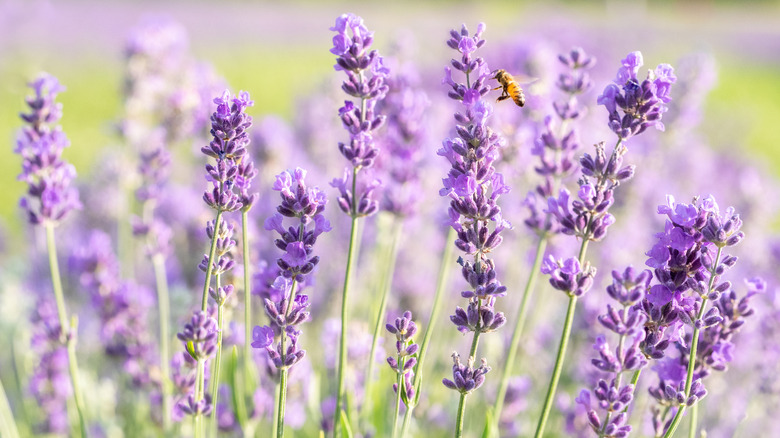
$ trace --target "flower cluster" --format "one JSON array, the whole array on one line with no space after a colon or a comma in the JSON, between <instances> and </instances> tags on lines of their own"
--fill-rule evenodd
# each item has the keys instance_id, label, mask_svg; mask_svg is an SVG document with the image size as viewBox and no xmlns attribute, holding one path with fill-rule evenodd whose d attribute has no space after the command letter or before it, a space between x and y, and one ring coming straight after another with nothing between
<instances>
[{"instance_id":1,"label":"flower cluster","mask_svg":"<svg viewBox=\"0 0 780 438\"><path fill-rule=\"evenodd\" d=\"M319 261L319 256L313 256L313 248L320 234L331 230L330 222L322 215L328 200L325 193L315 187L308 187L305 182L306 170L297 167L293 172L286 171L277 175L273 189L279 192L282 200L275 214L265 221L265 229L276 231L280 236L275 241L275 246L286 253L276 260L280 273L274 281L264 301L265 314L270 318L272 327L255 327L253 333L254 341L251 345L255 348L265 348L274 364L278 369L285 369L293 366L305 356L305 350L298 349L298 339L301 333L296 327L309 319L309 304L308 295L299 292L307 278ZM294 218L298 222L286 229L283 224L284 218ZM274 333L281 336L280 342L273 348ZM290 338L290 346L285 345L285 337Z\"/></svg>"},{"instance_id":2,"label":"flower cluster","mask_svg":"<svg viewBox=\"0 0 780 438\"><path fill-rule=\"evenodd\" d=\"M749 306L750 299L766 287L760 279L749 283L750 292L739 301L730 281L721 281L721 276L736 264L737 258L723 252L725 248L735 245L743 239L744 233L740 230L742 223L733 208L728 208L722 216L718 205L712 196L686 204L676 203L673 197L668 196L666 205L659 206L658 213L667 217L664 231L656 235L657 241L648 253L647 265L654 269L654 274L658 283L652 286L641 304L641 310L646 317L645 338L639 345L645 355L659 361L653 368L659 379L658 384L649 390L660 406L653 409L655 430L661 433L672 425L671 414L694 404L707 393L702 380L713 370L724 370L733 357L732 335L744 324L744 318L754 313ZM670 354L666 351L673 344L678 354ZM694 329L692 334L686 334L686 326ZM713 301L714 306L707 310L707 301Z\"/></svg>"},{"instance_id":3,"label":"flower cluster","mask_svg":"<svg viewBox=\"0 0 780 438\"><path fill-rule=\"evenodd\" d=\"M469 300L467 311L458 306L450 320L463 332L474 332L474 336L496 330L506 322L503 313L494 311L495 298L504 296L507 288L498 281L494 262L488 256L503 240L501 232L511 226L501 217L501 209L497 202L500 196L510 191L502 176L494 167L494 163L500 156L500 151L505 141L486 124L493 111L492 107L481 98L490 90L485 83L490 77L490 71L484 59L473 56L474 51L486 42L481 36L485 28L484 24L480 24L475 34L470 36L465 24L459 32L453 30L447 44L461 55L460 60L453 59L451 63L453 68L464 73L466 77L466 84L454 83L450 67L446 69L444 83L450 86L449 96L463 105L464 112L455 114L457 137L444 140L437 154L446 158L451 166L439 195L450 198L449 214L450 224L457 233L455 245L468 256L473 256L473 261L457 260L462 267L461 272L471 289L460 293ZM465 393L479 386L485 373L478 373L472 378L479 382L466 390L460 384L452 386L444 380L445 385ZM466 369L476 372L469 367L464 368L458 364L452 369L464 375ZM463 380L454 375L456 383ZM475 360L471 356L469 364Z\"/></svg>"},{"instance_id":4,"label":"flower cluster","mask_svg":"<svg viewBox=\"0 0 780 438\"><path fill-rule=\"evenodd\" d=\"M19 115L28 125L22 128L17 137L14 152L22 157L22 172L17 179L28 184L27 195L21 198L20 207L26 211L30 224L58 224L71 210L81 208L77 190L71 184L76 175L75 168L61 158L65 147L69 146L69 141L59 126L54 126L62 117L62 104L54 102L57 94L65 90L56 78L44 72L29 84L36 95L25 98L31 112Z\"/></svg>"},{"instance_id":5,"label":"flower cluster","mask_svg":"<svg viewBox=\"0 0 780 438\"><path fill-rule=\"evenodd\" d=\"M613 283L607 287L608 296L620 305L620 309L607 304L606 312L597 318L602 326L618 335L618 345L613 353L603 335L597 338L594 348L599 354L599 358L591 360L595 368L614 377L609 381L600 378L592 393L584 389L576 400L585 407L589 424L593 431L601 437L626 437L632 429L627 423L627 408L634 399L635 384L631 383L623 384L624 372L641 370L648 363L639 346L644 337L644 324L647 318L642 312L639 303L643 300L653 274L647 269L637 274L632 267L628 267L622 274L616 270L612 272ZM595 408L605 411L604 419L600 418ZM591 405L591 394L596 400L595 407Z\"/></svg>"},{"instance_id":6,"label":"flower cluster","mask_svg":"<svg viewBox=\"0 0 780 438\"><path fill-rule=\"evenodd\" d=\"M158 254L162 256L169 255L172 251L170 244L173 232L168 224L154 215L154 210L165 188L170 171L171 157L160 132L149 141L154 145L145 152L141 152L138 171L141 177L141 185L136 191L136 197L145 207L143 216L132 218L133 236L145 238L147 256L153 257Z\"/></svg>"},{"instance_id":7,"label":"flower cluster","mask_svg":"<svg viewBox=\"0 0 780 438\"><path fill-rule=\"evenodd\" d=\"M419 85L415 72L408 66L387 80L390 89L385 99L380 101L377 106L378 110L387 115L387 128L379 143L385 152L378 157L377 166L383 174L383 192L381 208L395 215L405 217L414 214L421 199L420 180L423 147L426 143L428 130L425 124L425 116L430 104L427 95Z\"/></svg>"},{"instance_id":8,"label":"flower cluster","mask_svg":"<svg viewBox=\"0 0 780 438\"><path fill-rule=\"evenodd\" d=\"M240 92L237 97L232 97L227 89L220 97L214 99L217 108L211 117L212 128L210 132L213 138L209 145L200 149L204 154L216 160L216 165L206 164L207 178L213 188L204 192L203 199L208 206L218 211L235 211L246 207L243 202L253 202L256 198L241 191L249 188L250 175L254 177L251 165L241 164L247 152L246 148L250 141L247 129L252 125L252 117L245 113L245 109L254 104L247 92ZM233 188L238 188L240 193L235 193Z\"/></svg>"},{"instance_id":9,"label":"flower cluster","mask_svg":"<svg viewBox=\"0 0 780 438\"><path fill-rule=\"evenodd\" d=\"M36 364L29 379L29 389L36 402L44 414L43 421L37 425L35 430L39 433L67 434L69 427L69 423L66 405L73 392L68 373L68 356L67 349L60 340L60 325L55 304L52 299L40 297L36 302L31 319L33 330L31 337L31 349L38 355Z\"/></svg>"},{"instance_id":10,"label":"flower cluster","mask_svg":"<svg viewBox=\"0 0 780 438\"><path fill-rule=\"evenodd\" d=\"M541 273L551 276L549 282L554 289L559 290L570 296L580 297L590 290L593 284L593 279L596 273L596 268L591 266L587 261L584 270L576 258L572 257L565 260L556 260L553 256L549 254L542 260Z\"/></svg>"},{"instance_id":11,"label":"flower cluster","mask_svg":"<svg viewBox=\"0 0 780 438\"><path fill-rule=\"evenodd\" d=\"M76 249L69 259L69 267L71 272L78 277L82 287L89 294L90 300L100 320L100 340L107 355L121 361L124 371L129 374L134 384L139 386L151 383L149 368L158 362L154 352L156 347L148 327L150 292L130 282L121 280L120 275L119 262L111 247L110 237L103 232L93 231L88 237L84 245Z\"/></svg>"},{"instance_id":12,"label":"flower cluster","mask_svg":"<svg viewBox=\"0 0 780 438\"><path fill-rule=\"evenodd\" d=\"M386 329L392 334L396 336L396 357L391 356L387 357L388 364L399 377L399 381L403 380L403 386L401 394L401 399L407 406L414 400L415 392L412 380L414 375L413 368L417 362L416 355L420 347L412 340L417 331L417 326L412 320L412 313L408 310L400 317L395 319L394 324L386 324ZM393 386L394 393L398 393L399 388L397 382Z\"/></svg>"},{"instance_id":13,"label":"flower cluster","mask_svg":"<svg viewBox=\"0 0 780 438\"><path fill-rule=\"evenodd\" d=\"M377 102L385 97L389 88L386 82L389 71L378 51L370 49L374 35L364 26L362 18L352 14L344 14L337 18L335 26L329 29L336 32L330 52L337 56L335 67L336 71L344 71L348 78L342 83L342 90L348 95L359 100L358 104L350 100L345 101L344 106L338 110L343 125L350 135L349 143L339 143L339 151L350 162L353 169L352 178L356 178L358 170L372 167L379 152L374 139L374 131L384 123L385 117L374 113ZM356 182L352 182L347 167L343 177L334 179L330 184L339 190L338 204L343 212L354 217L371 215L378 210L378 201L371 199L372 193L380 184L376 179L359 187L359 190L352 191Z\"/></svg>"},{"instance_id":14,"label":"flower cluster","mask_svg":"<svg viewBox=\"0 0 780 438\"><path fill-rule=\"evenodd\" d=\"M598 99L598 103L605 106L609 114L609 128L622 140L626 140L645 131L649 127L654 127L662 131L665 127L661 121L663 113L667 111L667 105L671 100L670 92L671 86L676 80L672 67L667 64L661 64L653 71L649 71L646 79L640 82L637 77L638 70L643 64L642 54L638 51L630 53L623 61L614 82L608 85Z\"/></svg>"},{"instance_id":15,"label":"flower cluster","mask_svg":"<svg viewBox=\"0 0 780 438\"><path fill-rule=\"evenodd\" d=\"M578 96L588 91L594 85L588 72L596 63L595 57L586 54L583 49L576 47L568 53L559 55L558 59L567 70L560 74L555 86L568 97L563 101L553 101L554 111L559 120L557 124L553 121L553 117L548 115L544 120L544 130L534 143L531 153L539 158L539 164L534 168L535 172L543 178L543 182L536 186L534 192L529 192L525 204L530 210L530 216L524 223L538 234L554 232L554 222L550 221L539 211L537 197L544 199L554 195L561 180L574 173L577 168L574 154L580 147L578 131L571 123L585 116L586 108L578 101Z\"/></svg>"},{"instance_id":16,"label":"flower cluster","mask_svg":"<svg viewBox=\"0 0 780 438\"><path fill-rule=\"evenodd\" d=\"M468 394L477 389L484 383L485 375L492 369L487 364L483 357L481 364L478 368L474 368L474 358L470 357L467 364L461 364L459 354L455 351L452 356L453 362L453 366L452 370L453 380L447 379L443 379L443 384L447 387L463 394Z\"/></svg>"},{"instance_id":17,"label":"flower cluster","mask_svg":"<svg viewBox=\"0 0 780 438\"><path fill-rule=\"evenodd\" d=\"M235 225L227 220L221 220L219 223L219 228L215 230L215 220L207 222L206 234L208 238L216 240L215 247L214 257L211 261L211 273L214 275L221 275L231 270L236 265L231 253L237 243L233 238ZM209 291L210 295L214 298L218 305L221 305L223 301L215 298L226 294L229 295L232 290L232 285L224 285L220 289L228 288L231 290ZM202 259L198 266L201 271L207 272L209 268L209 254L204 254Z\"/></svg>"}]
</instances>

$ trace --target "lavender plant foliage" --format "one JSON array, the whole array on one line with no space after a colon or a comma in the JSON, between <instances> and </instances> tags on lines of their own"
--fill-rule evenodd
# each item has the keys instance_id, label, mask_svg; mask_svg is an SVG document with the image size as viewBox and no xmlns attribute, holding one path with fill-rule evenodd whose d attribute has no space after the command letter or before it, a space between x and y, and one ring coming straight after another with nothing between
<instances>
[{"instance_id":1,"label":"lavender plant foliage","mask_svg":"<svg viewBox=\"0 0 780 438\"><path fill-rule=\"evenodd\" d=\"M352 14L344 14L337 18L335 26L329 29L336 32L330 52L337 56L335 70L344 71L348 78L342 83L342 90L349 96L360 101L346 100L338 112L343 125L350 135L350 143L339 143L339 151L351 164L353 176L350 173L349 168L345 169L343 178L332 180L331 185L339 190L338 204L343 212L353 217L368 216L378 211L378 202L372 198L372 192L380 185L377 180L359 184L356 191L351 190L355 184L352 180L359 170L371 168L379 152L374 140L374 132L384 123L385 117L375 113L375 109L378 101L384 98L389 88L386 82L389 71L384 65L384 61L377 51L370 49L373 42L373 32L369 32L361 18Z\"/></svg>"},{"instance_id":2,"label":"lavender plant foliage","mask_svg":"<svg viewBox=\"0 0 780 438\"><path fill-rule=\"evenodd\" d=\"M460 32L452 30L447 45L460 53L460 59L451 60L452 67L466 75L466 84L454 82L451 68L446 67L444 83L450 87L449 96L463 105L462 111L455 114L457 137L445 139L437 154L446 158L451 166L439 194L450 199L449 212L449 223L458 234L454 245L474 260L458 259L463 277L471 288L460 293L469 300L467 308L457 307L450 319L461 332L487 333L499 329L506 321L503 313L495 311L495 299L506 295L506 288L498 280L494 262L488 256L503 240L501 232L511 225L501 217L501 209L497 202L501 195L509 191L500 173L492 165L498 158L505 141L486 124L494 109L482 99L490 89L485 83L491 77L489 68L483 58L473 56L474 52L486 42L481 38L485 25L480 23L475 34L471 36L464 24ZM444 385L466 394L481 385L488 368L485 364L476 371L472 368L473 356L465 367L460 364L456 356L453 372L455 381L444 379Z\"/></svg>"},{"instance_id":3,"label":"lavender plant foliage","mask_svg":"<svg viewBox=\"0 0 780 438\"><path fill-rule=\"evenodd\" d=\"M25 98L30 111L19 115L26 124L17 136L14 152L22 156L22 172L16 179L28 183L27 194L20 199L20 207L26 211L29 222L34 225L45 224L57 225L71 210L81 208L77 190L70 185L76 176L75 167L63 160L62 155L64 148L69 146L69 141L57 123L62 115L62 105L55 102L56 96L65 89L54 76L42 72L36 79L28 84L36 95Z\"/></svg>"}]
</instances>

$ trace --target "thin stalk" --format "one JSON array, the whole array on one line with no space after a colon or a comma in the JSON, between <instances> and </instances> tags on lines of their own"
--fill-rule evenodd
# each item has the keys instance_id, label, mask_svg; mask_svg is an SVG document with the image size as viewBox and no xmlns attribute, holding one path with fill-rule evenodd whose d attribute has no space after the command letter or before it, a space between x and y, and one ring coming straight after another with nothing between
<instances>
[{"instance_id":1,"label":"thin stalk","mask_svg":"<svg viewBox=\"0 0 780 438\"><path fill-rule=\"evenodd\" d=\"M555 364L552 377L549 385L543 409L538 422L535 437L540 438L543 436L546 425L562 370L572 326L577 300L576 296L570 295L568 307ZM578 258L581 266L584 265L589 239L586 235L581 245Z\"/></svg>"},{"instance_id":2,"label":"thin stalk","mask_svg":"<svg viewBox=\"0 0 780 438\"><path fill-rule=\"evenodd\" d=\"M248 228L248 211L242 211L242 248L244 269L244 298L245 310L244 314L245 324L245 336L243 366L244 386L244 397L251 397L254 391L252 378L250 380L251 366L251 348L252 332L251 309L251 291L250 282L251 278L250 269L249 237Z\"/></svg>"},{"instance_id":3,"label":"thin stalk","mask_svg":"<svg viewBox=\"0 0 780 438\"><path fill-rule=\"evenodd\" d=\"M384 255L384 264L387 268L382 271L381 285L382 295L379 308L377 313L375 327L369 356L369 360L365 377L365 394L370 394L373 385L374 359L379 339L381 335L386 307L392 284L392 280L398 253L398 246L403 226L402 220L398 220L391 223L392 233L391 241L387 251ZM365 400L361 409L361 413L369 413L371 397L369 397Z\"/></svg>"},{"instance_id":4,"label":"thin stalk","mask_svg":"<svg viewBox=\"0 0 780 438\"><path fill-rule=\"evenodd\" d=\"M288 375L288 367L284 365L286 348L285 343L285 328L281 328L281 341L280 355L283 366L280 370L280 380L278 390L278 397L275 398L277 402L274 429L277 431L276 438L282 438L284 434L284 424ZM295 298L297 286L297 281L295 278L292 282L285 311L285 321L286 321ZM303 229L301 225L301 233Z\"/></svg>"},{"instance_id":5,"label":"thin stalk","mask_svg":"<svg viewBox=\"0 0 780 438\"><path fill-rule=\"evenodd\" d=\"M156 254L152 257L158 300L158 306L160 330L160 358L162 402L163 415L162 413L163 433L166 436L170 430L171 424L171 389L169 363L169 320L170 316L168 286L164 257L160 254Z\"/></svg>"},{"instance_id":6,"label":"thin stalk","mask_svg":"<svg viewBox=\"0 0 780 438\"><path fill-rule=\"evenodd\" d=\"M216 356L212 376L211 388L213 412L211 418L212 429L216 436L217 422L218 422L216 412L219 395L219 385L221 370L221 361L223 348L224 308L224 303L218 305L218 328ZM215 275L215 292L221 287L221 275Z\"/></svg>"},{"instance_id":7,"label":"thin stalk","mask_svg":"<svg viewBox=\"0 0 780 438\"><path fill-rule=\"evenodd\" d=\"M510 376L519 347L522 335L527 318L528 310L528 304L533 293L543 257L548 241L548 237L543 234L539 239L533 264L523 292L523 296L517 313L518 315L514 329L498 389L493 411L491 430L497 431Z\"/></svg>"},{"instance_id":8,"label":"thin stalk","mask_svg":"<svg viewBox=\"0 0 780 438\"><path fill-rule=\"evenodd\" d=\"M283 367L280 372L279 396L277 398L278 402L275 422L279 425L274 427L277 431L276 436L278 438L283 438L284 434L284 422L287 386L288 374L288 369Z\"/></svg>"},{"instance_id":9,"label":"thin stalk","mask_svg":"<svg viewBox=\"0 0 780 438\"><path fill-rule=\"evenodd\" d=\"M217 214L215 219L214 232L212 238L204 284L202 295L202 303L201 310L206 312L207 308L209 287L211 283L211 279L213 271L213 262L216 252L217 240L217 236L223 212L221 209L217 209Z\"/></svg>"},{"instance_id":10,"label":"thin stalk","mask_svg":"<svg viewBox=\"0 0 780 438\"><path fill-rule=\"evenodd\" d=\"M690 424L688 438L695 438L696 436L697 425L698 415L698 402L691 407L691 411Z\"/></svg>"},{"instance_id":11,"label":"thin stalk","mask_svg":"<svg viewBox=\"0 0 780 438\"><path fill-rule=\"evenodd\" d=\"M274 409L278 412L280 401L280 397L281 389L280 382L276 382L275 386L274 397ZM271 437L277 437L279 432L278 431L278 427L279 425L277 421L273 421L272 426ZM275 412L274 418L277 418L277 413Z\"/></svg>"},{"instance_id":12,"label":"thin stalk","mask_svg":"<svg viewBox=\"0 0 780 438\"><path fill-rule=\"evenodd\" d=\"M342 408L342 403L345 386L345 376L347 357L346 353L348 308L351 273L355 263L355 254L359 243L357 238L358 222L356 211L356 202L355 198L356 188L356 181L359 168L355 167L353 171L352 190L353 198L351 229L347 263L345 271L344 285L342 295L341 318L341 330L339 354L338 381L336 407L334 412L338 415ZM334 437L339 435L340 427L334 424Z\"/></svg>"},{"instance_id":13,"label":"thin stalk","mask_svg":"<svg viewBox=\"0 0 780 438\"><path fill-rule=\"evenodd\" d=\"M11 409L1 380L0 381L0 436L11 438L19 438L19 434L13 414Z\"/></svg>"},{"instance_id":14,"label":"thin stalk","mask_svg":"<svg viewBox=\"0 0 780 438\"><path fill-rule=\"evenodd\" d=\"M447 289L450 270L453 264L451 261L456 233L454 229L450 227L449 231L446 238L443 252L438 272L437 285L432 306L424 336L418 354L418 360L414 368L413 385L416 391L415 399L419 399L422 382L423 368L423 364L431 337L434 331L435 325L438 320L442 302L445 295L444 291ZM406 409L401 435L406 438L416 402L412 402Z\"/></svg>"},{"instance_id":15,"label":"thin stalk","mask_svg":"<svg viewBox=\"0 0 780 438\"><path fill-rule=\"evenodd\" d=\"M691 395L690 392L693 380L693 376L696 360L700 330L694 324L694 329L691 344L685 387L686 400ZM713 286L716 278L715 271L719 263L723 248L719 247L710 273L710 277L707 292L702 298L702 303L699 311L697 315L696 321L701 320L705 312L709 293L713 290ZM663 438L669 438L673 436L681 420L686 408L686 404L682 404L678 409L673 420ZM695 422L690 425L695 429Z\"/></svg>"},{"instance_id":16,"label":"thin stalk","mask_svg":"<svg viewBox=\"0 0 780 438\"><path fill-rule=\"evenodd\" d=\"M70 325L68 323L61 278L56 251L56 244L53 224L48 223L45 225L47 246L53 291L54 291L61 331L60 336L62 342L66 345L68 353L69 370L70 378L73 389L73 397L79 417L80 431L82 437L87 437L88 435L84 411L84 405L79 380L78 366L75 354L75 338L77 334L77 318L73 318Z\"/></svg>"},{"instance_id":17,"label":"thin stalk","mask_svg":"<svg viewBox=\"0 0 780 438\"><path fill-rule=\"evenodd\" d=\"M403 391L403 384L404 374L398 371L397 376L397 386L395 406L393 417L393 425L391 438L396 438L398 429L398 422L400 410L401 398L401 391ZM399 354L398 367L399 370L403 370L405 360Z\"/></svg>"},{"instance_id":18,"label":"thin stalk","mask_svg":"<svg viewBox=\"0 0 780 438\"><path fill-rule=\"evenodd\" d=\"M458 410L456 424L456 429L455 438L461 438L463 435L463 428L465 408L465 404L468 393L461 393ZM479 339L480 333L478 326L477 329L474 333L471 347L469 357L469 363L473 363L473 359L475 359L478 346Z\"/></svg>"},{"instance_id":19,"label":"thin stalk","mask_svg":"<svg viewBox=\"0 0 780 438\"><path fill-rule=\"evenodd\" d=\"M196 380L196 386L195 390L196 400L202 400L204 396L204 386L203 377L205 373L205 363L204 359L197 359L197 376L199 376ZM203 416L199 413L193 416L193 425L195 438L199 438L203 436L202 423Z\"/></svg>"},{"instance_id":20,"label":"thin stalk","mask_svg":"<svg viewBox=\"0 0 780 438\"><path fill-rule=\"evenodd\" d=\"M640 369L635 370L633 375L632 378L631 383L634 387L635 395L636 393L636 387L641 374L642 368L638 368ZM622 412L625 413L628 411L629 405L628 403L624 408ZM628 423L629 417L628 415L626 418L626 423Z\"/></svg>"}]
</instances>

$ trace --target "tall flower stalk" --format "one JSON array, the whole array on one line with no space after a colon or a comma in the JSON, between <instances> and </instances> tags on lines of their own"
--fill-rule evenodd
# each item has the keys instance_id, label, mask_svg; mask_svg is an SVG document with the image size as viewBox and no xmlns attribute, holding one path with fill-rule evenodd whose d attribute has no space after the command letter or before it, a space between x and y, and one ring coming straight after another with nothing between
<instances>
[{"instance_id":1,"label":"tall flower stalk","mask_svg":"<svg viewBox=\"0 0 780 438\"><path fill-rule=\"evenodd\" d=\"M394 324L386 324L386 330L396 336L396 357L388 356L387 361L392 370L396 373L397 379L392 388L396 394L396 398L393 417L392 438L398 437L398 423L401 403L402 401L408 410L413 399L414 401L415 391L412 383L413 369L417 361L416 356L420 346L412 341L417 331L417 326L412 320L412 315L410 311L406 311L401 317L395 319Z\"/></svg>"},{"instance_id":2,"label":"tall flower stalk","mask_svg":"<svg viewBox=\"0 0 780 438\"><path fill-rule=\"evenodd\" d=\"M523 296L518 308L512 335L496 397L492 414L491 435L497 434L506 393L527 319L529 306L535 290L535 285L548 242L559 230L548 214L542 214L537 207L540 203L540 199L546 199L557 192L562 180L574 173L577 169L574 153L580 148L577 129L570 124L585 115L586 108L580 104L578 96L588 91L594 85L587 70L595 65L595 58L585 53L583 49L574 47L569 53L559 55L558 59L566 67L566 71L561 73L556 84L557 88L567 96L566 100L553 103L554 112L558 119L557 130L551 116L545 117L545 129L535 142L532 152L539 160L539 164L534 169L543 179L527 197L525 203L530 211L530 217L524 222L538 237L534 260L523 290Z\"/></svg>"},{"instance_id":3,"label":"tall flower stalk","mask_svg":"<svg viewBox=\"0 0 780 438\"><path fill-rule=\"evenodd\" d=\"M608 85L598 99L598 103L605 106L608 112L608 125L617 137L617 141L608 158L603 142L596 145L595 158L586 153L580 161L583 176L579 182L578 199L570 202L568 190L561 190L557 198L548 198L548 213L552 214L564 233L575 236L582 241L577 259L571 258L558 268L547 266L546 273L552 274L551 285L569 295L569 302L553 371L535 433L536 438L543 436L565 359L578 297L588 289L578 286L572 290L571 278L591 274L592 268L586 260L588 242L602 240L615 219L608 211L614 200L614 191L621 183L633 177L635 166L631 165L623 166L623 159L628 150L626 144L630 138L643 132L649 127L664 128L661 119L671 99L669 94L674 78L672 67L667 64L661 64L642 81L637 79L637 73L643 63L641 52L632 52L623 60L614 82Z\"/></svg>"},{"instance_id":4,"label":"tall flower stalk","mask_svg":"<svg viewBox=\"0 0 780 438\"><path fill-rule=\"evenodd\" d=\"M375 107L378 100L383 99L388 90L385 80L388 73L382 58L376 50L370 50L373 39L373 32L369 32L363 24L363 19L352 14L344 14L337 18L335 26L329 29L336 32L331 53L338 56L335 70L346 72L347 78L342 84L342 90L349 96L358 100L358 104L348 99L339 110L340 119L350 135L350 143L339 143L339 150L350 163L350 167L345 168L343 176L332 181L331 185L339 190L338 204L341 210L351 217L350 241L342 295L341 318L341 333L339 346L338 377L335 416L337 420L341 417L344 397L347 360L347 332L350 279L356 261L358 218L375 214L379 208L378 201L372 199L372 193L380 185L378 180L358 182L359 172L372 166L379 151L375 144L373 133L384 121L384 117L375 114ZM334 437L342 428L334 426Z\"/></svg>"},{"instance_id":5,"label":"tall flower stalk","mask_svg":"<svg viewBox=\"0 0 780 438\"><path fill-rule=\"evenodd\" d=\"M450 97L461 102L463 111L455 114L457 137L444 140L437 154L446 158L451 166L439 195L450 198L449 213L450 224L457 234L455 246L472 260L457 259L463 276L470 288L460 294L468 300L467 309L458 307L450 318L461 333L473 333L471 346L466 364L462 364L457 353L453 353L453 379L443 379L443 385L460 393L455 433L456 437L463 436L466 397L481 385L490 369L483 357L481 366L475 367L480 335L497 330L506 323L503 313L495 310L495 300L506 295L506 287L499 283L494 261L488 256L503 240L501 232L510 225L502 218L498 198L509 191L501 176L492 165L498 158L505 141L486 124L493 111L492 107L482 99L491 89L485 82L492 76L486 62L480 57L473 58L473 53L486 42L481 38L486 26L480 22L475 33L470 35L465 25L458 31L452 30L447 44L461 55L460 60L451 60L452 67L465 74L466 84L454 82L451 68L446 69L444 82L451 87Z\"/></svg>"},{"instance_id":6,"label":"tall flower stalk","mask_svg":"<svg viewBox=\"0 0 780 438\"><path fill-rule=\"evenodd\" d=\"M323 214L327 201L325 193L316 188L308 188L305 181L306 171L297 167L294 172L286 171L278 175L272 189L280 192L282 202L277 208L277 212L265 221L265 229L278 232L279 236L275 241L275 246L286 253L276 261L281 273L276 279L272 287L277 290L280 299L276 302L266 297L264 304L265 312L271 321L271 326L255 326L253 334L253 348L265 348L274 366L279 370L279 381L274 429L278 438L283 437L288 378L291 368L305 356L305 350L299 349L298 340L301 333L297 326L309 319L309 305L308 296L300 292L319 261L319 256L313 255L313 249L318 237L323 233L331 230L330 224ZM293 218L298 222L286 229L283 224L284 218ZM277 335L280 341L274 346L273 342Z\"/></svg>"},{"instance_id":7,"label":"tall flower stalk","mask_svg":"<svg viewBox=\"0 0 780 438\"><path fill-rule=\"evenodd\" d=\"M247 130L252 125L252 118L245 113L245 109L254 104L247 92L240 92L235 98L226 90L221 96L213 99L217 107L211 118L211 134L213 138L209 145L200 149L204 155L214 159L215 163L206 165L207 179L212 188L203 194L203 201L217 213L215 219L207 224L207 234L211 242L209 253L204 255L199 267L205 274L201 305L201 310L193 315L192 325L210 336L214 334L214 351L217 355L212 384L213 392L207 399L205 392L205 362L210 355L207 349L198 353L198 357L191 351L190 344L194 342L207 342L200 338L188 338L187 333L178 335L194 359L198 362L196 380L196 390L189 409L194 418L195 435L199 437L202 432L201 417L212 411L211 397L218 397L216 390L218 384L221 352L223 306L227 298L233 291L232 285L221 285L221 275L232 269L235 263L229 252L237 243L231 239L233 226L224 221L223 214L240 210L243 206L243 197L235 191L242 161L247 152L246 148L250 141ZM215 324L207 323L207 304L210 294L218 304L217 315L219 320ZM212 289L212 277L216 278L216 284Z\"/></svg>"},{"instance_id":8,"label":"tall flower stalk","mask_svg":"<svg viewBox=\"0 0 780 438\"><path fill-rule=\"evenodd\" d=\"M81 207L76 189L71 184L76 175L75 168L61 158L61 153L70 143L59 126L54 126L62 116L62 105L55 102L56 95L65 89L54 76L43 73L29 84L36 95L25 98L30 111L19 115L26 124L17 137L14 152L22 156L22 173L17 177L28 184L27 194L20 199L20 207L26 211L30 224L43 226L45 230L52 285L56 303L59 326L57 330L59 342L67 349L69 373L80 424L80 433L83 438L88 434L75 350L77 338L77 318L68 319L56 251L55 228L71 210Z\"/></svg>"}]
</instances>

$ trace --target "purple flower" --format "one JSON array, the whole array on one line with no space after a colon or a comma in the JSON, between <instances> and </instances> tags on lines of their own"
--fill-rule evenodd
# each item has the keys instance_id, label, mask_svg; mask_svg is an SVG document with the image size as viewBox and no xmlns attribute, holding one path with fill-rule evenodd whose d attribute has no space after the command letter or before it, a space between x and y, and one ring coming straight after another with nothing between
<instances>
[{"instance_id":1,"label":"purple flower","mask_svg":"<svg viewBox=\"0 0 780 438\"><path fill-rule=\"evenodd\" d=\"M453 353L453 366L452 370L453 380L447 379L443 379L442 383L447 387L463 394L468 394L477 389L484 383L485 375L492 369L487 364L485 359L482 359L482 363L478 368L474 369L474 359L471 357L466 365L462 364L457 353Z\"/></svg>"},{"instance_id":2,"label":"purple flower","mask_svg":"<svg viewBox=\"0 0 780 438\"><path fill-rule=\"evenodd\" d=\"M655 127L660 130L664 129L661 119L664 112L668 110L666 104L670 102L671 98L669 94L671 86L676 80L671 66L667 64L661 64L655 70L648 73L647 79L641 81L637 78L638 70L643 64L641 52L632 52L622 61L622 65L619 69L614 83L608 85L598 99L598 103L605 106L609 114L609 125L612 131L622 140L626 140L645 131L649 127Z\"/></svg>"},{"instance_id":3,"label":"purple flower","mask_svg":"<svg viewBox=\"0 0 780 438\"><path fill-rule=\"evenodd\" d=\"M219 331L217 321L205 312L201 311L194 312L190 322L185 325L183 331L177 334L178 339L184 343L185 349L193 359L198 360L206 359L216 352L217 346L217 336Z\"/></svg>"},{"instance_id":4,"label":"purple flower","mask_svg":"<svg viewBox=\"0 0 780 438\"><path fill-rule=\"evenodd\" d=\"M391 356L387 357L387 361L390 367L398 374L403 375L403 390L401 393L401 398L405 405L409 406L414 399L415 392L412 380L414 374L413 370L417 362L416 356L419 349L419 345L413 342L413 338L417 331L417 327L412 320L412 315L410 311L406 311L403 315L395 320L393 324L386 324L386 329L396 337L396 357ZM393 386L394 392L398 393L398 385L396 382Z\"/></svg>"},{"instance_id":5,"label":"purple flower","mask_svg":"<svg viewBox=\"0 0 780 438\"><path fill-rule=\"evenodd\" d=\"M55 102L56 95L65 89L55 77L42 72L34 81L29 83L35 94L26 98L26 102L30 109L29 113L19 115L28 126L23 127L17 136L14 152L22 156L22 172L17 179L28 184L27 194L21 198L20 205L27 213L30 224L58 224L71 210L81 208L77 191L71 184L76 175L75 167L63 160L61 155L65 147L69 146L69 142L59 126L51 126L57 123L62 115L62 105Z\"/></svg>"},{"instance_id":6,"label":"purple flower","mask_svg":"<svg viewBox=\"0 0 780 438\"><path fill-rule=\"evenodd\" d=\"M374 131L383 124L385 117L376 114L376 104L385 97L389 88L386 81L389 71L384 65L383 59L376 50L370 50L373 39L373 33L368 31L361 18L351 14L344 14L337 18L335 27L329 28L337 33L333 38L334 45L330 52L338 56L335 67L336 71L345 71L347 78L342 84L342 90L348 95L360 101L358 105L348 99L338 111L343 125L350 135L349 143L339 143L339 150L350 163L354 171L352 177L356 179L358 171L372 166L379 152L374 139ZM360 217L375 213L378 208L378 201L371 199L371 193L378 184L377 180L361 187L361 191L353 191L351 182L347 182L350 172L346 168L343 182L339 184L336 179L330 184L341 191L339 203L343 211L353 217Z\"/></svg>"},{"instance_id":7,"label":"purple flower","mask_svg":"<svg viewBox=\"0 0 780 438\"><path fill-rule=\"evenodd\" d=\"M273 344L274 334L273 330L268 326L255 326L253 330L253 340L251 344L253 348L258 348L263 349Z\"/></svg>"}]
</instances>

